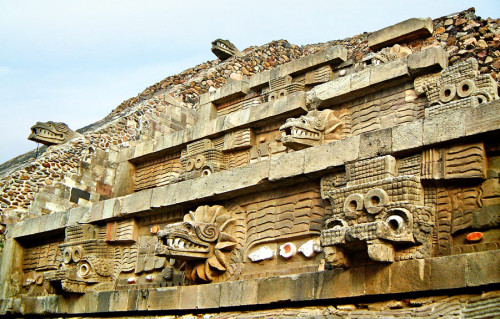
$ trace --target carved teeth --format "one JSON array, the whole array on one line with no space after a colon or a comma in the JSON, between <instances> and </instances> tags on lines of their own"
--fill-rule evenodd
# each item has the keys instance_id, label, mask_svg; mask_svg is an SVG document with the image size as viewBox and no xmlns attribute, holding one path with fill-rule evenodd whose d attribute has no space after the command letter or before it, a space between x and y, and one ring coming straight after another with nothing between
<instances>
[{"instance_id":1,"label":"carved teeth","mask_svg":"<svg viewBox=\"0 0 500 319\"><path fill-rule=\"evenodd\" d=\"M184 249L185 243L185 242L181 240L179 243L178 249L179 248L180 249Z\"/></svg>"},{"instance_id":2,"label":"carved teeth","mask_svg":"<svg viewBox=\"0 0 500 319\"><path fill-rule=\"evenodd\" d=\"M170 246L172 246L172 243L173 239L169 238L167 241L167 245Z\"/></svg>"},{"instance_id":3,"label":"carved teeth","mask_svg":"<svg viewBox=\"0 0 500 319\"><path fill-rule=\"evenodd\" d=\"M173 244L174 247L178 247L180 239L181 238L175 238Z\"/></svg>"}]
</instances>

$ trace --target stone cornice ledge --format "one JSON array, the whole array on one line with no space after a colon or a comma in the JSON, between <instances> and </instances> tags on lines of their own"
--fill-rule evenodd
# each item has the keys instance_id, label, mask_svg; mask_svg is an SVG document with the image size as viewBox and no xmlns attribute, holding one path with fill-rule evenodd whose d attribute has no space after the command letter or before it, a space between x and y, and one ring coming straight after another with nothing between
<instances>
[{"instance_id":1,"label":"stone cornice ledge","mask_svg":"<svg viewBox=\"0 0 500 319\"><path fill-rule=\"evenodd\" d=\"M124 290L89 293L77 297L59 296L8 298L0 300L0 314L24 314L80 314L134 311L162 311L180 310L188 312L198 309L215 309L269 304L281 302L298 302L337 299L362 296L410 293L414 293L436 291L470 287L478 287L500 283L500 249L483 252L395 262L391 264L376 264L346 269L339 269L284 276L236 281L213 284L132 290Z\"/></svg>"},{"instance_id":2,"label":"stone cornice ledge","mask_svg":"<svg viewBox=\"0 0 500 319\"><path fill-rule=\"evenodd\" d=\"M153 140L140 143L135 146L120 150L118 157L118 162L127 161L139 162L157 154L177 149L186 144L204 138L210 138L233 130L262 124L266 122L303 113L309 109L305 105L322 108L330 106L372 93L380 89L386 88L401 80L408 81L413 77L424 73L440 71L448 66L448 57L446 51L440 47L433 47L409 55L391 62L368 68L333 80L316 86L308 92L296 92L284 98L264 103L241 110L209 120L201 120L191 128L170 133ZM333 61L340 62L336 57L345 55L345 48L335 46L314 55L288 63L279 68L263 73L272 79L271 73L288 74L301 71ZM219 89L217 95L229 96L240 89L233 88L241 84L233 82Z\"/></svg>"},{"instance_id":3,"label":"stone cornice ledge","mask_svg":"<svg viewBox=\"0 0 500 319\"><path fill-rule=\"evenodd\" d=\"M221 116L207 122L200 122L194 125L192 128L181 130L164 135L157 139L139 143L135 147L131 147L121 150L118 157L119 162L128 160L135 161L141 161L156 154L177 148L194 141L205 138L211 138L224 133L258 124L259 125L265 124L268 121L278 118L284 118L306 113L307 109L305 105L305 92L296 92L283 98L277 100L264 103Z\"/></svg>"},{"instance_id":4,"label":"stone cornice ledge","mask_svg":"<svg viewBox=\"0 0 500 319\"><path fill-rule=\"evenodd\" d=\"M57 230L76 223L85 215L85 222L96 222L136 215L156 209L171 209L183 204L227 199L238 195L273 187L277 184L296 183L309 178L316 178L325 172L344 165L349 162L390 154L394 155L414 152L427 147L485 133L500 132L500 99L477 107L445 111L438 115L422 120L405 123L397 126L350 137L323 145L285 154L271 160L246 165L242 167L219 172L208 176L141 191L122 197L109 199L95 203L89 212L86 208L73 209L67 212L41 216L18 223L10 229L10 236L14 238L30 236L35 234Z\"/></svg>"}]
</instances>

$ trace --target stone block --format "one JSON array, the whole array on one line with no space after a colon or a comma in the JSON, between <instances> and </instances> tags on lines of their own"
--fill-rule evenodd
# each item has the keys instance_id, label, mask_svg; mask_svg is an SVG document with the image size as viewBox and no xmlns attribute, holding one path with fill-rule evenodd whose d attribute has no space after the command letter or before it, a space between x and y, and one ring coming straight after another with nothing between
<instances>
[{"instance_id":1,"label":"stone block","mask_svg":"<svg viewBox=\"0 0 500 319\"><path fill-rule=\"evenodd\" d=\"M467 267L466 272L466 284L470 287L492 284L498 284L500 281L500 250L493 250L491 251L480 252L465 255Z\"/></svg>"},{"instance_id":2,"label":"stone block","mask_svg":"<svg viewBox=\"0 0 500 319\"><path fill-rule=\"evenodd\" d=\"M198 300L198 296L200 285L194 285L192 286L182 286L177 288L179 291L179 308L182 309L196 309L197 307Z\"/></svg>"},{"instance_id":3,"label":"stone block","mask_svg":"<svg viewBox=\"0 0 500 319\"><path fill-rule=\"evenodd\" d=\"M41 232L57 230L65 228L67 220L67 213L65 212L57 212L52 214L43 216L44 217L46 217L41 224L39 232L40 231Z\"/></svg>"},{"instance_id":4,"label":"stone block","mask_svg":"<svg viewBox=\"0 0 500 319\"><path fill-rule=\"evenodd\" d=\"M128 291L124 290L119 290L115 291L112 291L112 292L109 299L110 304L109 305L109 309L111 312L126 311L128 310Z\"/></svg>"},{"instance_id":5,"label":"stone block","mask_svg":"<svg viewBox=\"0 0 500 319\"><path fill-rule=\"evenodd\" d=\"M118 167L116 171L115 182L113 186L113 191L115 196L120 197L118 196L123 196L129 194L133 192L133 184L135 172L135 168L134 165L127 161L118 164Z\"/></svg>"},{"instance_id":6,"label":"stone block","mask_svg":"<svg viewBox=\"0 0 500 319\"><path fill-rule=\"evenodd\" d=\"M110 199L102 201L103 205L102 218L104 220L112 218L118 214L120 210L121 206L120 204L120 200L118 199L112 198L114 199Z\"/></svg>"},{"instance_id":7,"label":"stone block","mask_svg":"<svg viewBox=\"0 0 500 319\"><path fill-rule=\"evenodd\" d=\"M304 172L305 174L314 173L329 169L343 165L347 162L357 160L359 157L360 135L347 138L312 148L305 149L305 157Z\"/></svg>"},{"instance_id":8,"label":"stone block","mask_svg":"<svg viewBox=\"0 0 500 319\"><path fill-rule=\"evenodd\" d=\"M355 92L360 90L364 90L364 94L374 93L376 91L375 89L370 87L370 82L371 70L372 69L369 68L356 72L351 75L350 74L351 79L350 84L350 90L351 92Z\"/></svg>"},{"instance_id":9,"label":"stone block","mask_svg":"<svg viewBox=\"0 0 500 319\"><path fill-rule=\"evenodd\" d=\"M430 36L433 32L433 21L429 18L424 19L416 18L412 18L372 33L368 37L368 45L372 51L376 51L380 49L394 44L408 42L420 38L424 38Z\"/></svg>"},{"instance_id":10,"label":"stone block","mask_svg":"<svg viewBox=\"0 0 500 319\"><path fill-rule=\"evenodd\" d=\"M320 277L322 284L319 293L319 299L342 298L363 295L365 290L365 284L364 280L365 276L365 271L364 267L352 267L354 268L342 269L336 269L329 271L324 271Z\"/></svg>"},{"instance_id":11,"label":"stone block","mask_svg":"<svg viewBox=\"0 0 500 319\"><path fill-rule=\"evenodd\" d=\"M258 290L259 280L255 279L250 279L252 280L245 280L241 282L241 305L253 305L258 304Z\"/></svg>"},{"instance_id":12,"label":"stone block","mask_svg":"<svg viewBox=\"0 0 500 319\"><path fill-rule=\"evenodd\" d=\"M395 152L410 150L412 150L423 146L423 120L418 120L407 123L405 123L392 127L392 151Z\"/></svg>"},{"instance_id":13,"label":"stone block","mask_svg":"<svg viewBox=\"0 0 500 319\"><path fill-rule=\"evenodd\" d=\"M213 284L200 285L198 291L198 299L196 307L199 309L220 308L221 289L221 285L216 283L211 283Z\"/></svg>"},{"instance_id":14,"label":"stone block","mask_svg":"<svg viewBox=\"0 0 500 319\"><path fill-rule=\"evenodd\" d=\"M365 268L365 292L367 295L388 294L390 293L391 269L391 265L382 263L370 265Z\"/></svg>"},{"instance_id":15,"label":"stone block","mask_svg":"<svg viewBox=\"0 0 500 319\"><path fill-rule=\"evenodd\" d=\"M448 256L429 259L431 274L430 282L432 290L458 288L465 287L466 273L466 259L464 255L456 255L452 256Z\"/></svg>"},{"instance_id":16,"label":"stone block","mask_svg":"<svg viewBox=\"0 0 500 319\"><path fill-rule=\"evenodd\" d=\"M438 46L413 53L407 56L408 69L412 77L416 77L425 74L431 73L438 72L448 67L448 54L442 47Z\"/></svg>"},{"instance_id":17,"label":"stone block","mask_svg":"<svg viewBox=\"0 0 500 319\"><path fill-rule=\"evenodd\" d=\"M83 218L83 216L87 214L91 208L87 207L77 207L70 209L67 213L66 226L72 226L77 225L79 221Z\"/></svg>"},{"instance_id":18,"label":"stone block","mask_svg":"<svg viewBox=\"0 0 500 319\"><path fill-rule=\"evenodd\" d=\"M303 273L299 275L295 275L291 276L295 288L294 293L291 300L294 301L300 301L315 300L315 291L318 286L319 276L319 272L312 272L310 273Z\"/></svg>"},{"instance_id":19,"label":"stone block","mask_svg":"<svg viewBox=\"0 0 500 319\"><path fill-rule=\"evenodd\" d=\"M430 264L421 258L417 260L400 261L392 264L391 269L390 292L395 293L425 291L430 289Z\"/></svg>"},{"instance_id":20,"label":"stone block","mask_svg":"<svg viewBox=\"0 0 500 319\"><path fill-rule=\"evenodd\" d=\"M210 101L216 104L221 104L236 98L241 97L245 95L249 92L249 84L247 80L237 81L229 79L227 83L222 87L213 92L209 92L210 96Z\"/></svg>"},{"instance_id":21,"label":"stone block","mask_svg":"<svg viewBox=\"0 0 500 319\"><path fill-rule=\"evenodd\" d=\"M288 153L272 159L270 164L269 171L269 181L275 181L287 178L294 177L297 175L302 175L304 171L304 165L305 155L304 151L297 151Z\"/></svg>"},{"instance_id":22,"label":"stone block","mask_svg":"<svg viewBox=\"0 0 500 319\"><path fill-rule=\"evenodd\" d=\"M406 59L397 59L397 60L381 64L377 66L370 69L370 86L376 86L377 89L381 89L392 86L394 82L399 81L406 80L410 80L410 75L407 64Z\"/></svg>"},{"instance_id":23,"label":"stone block","mask_svg":"<svg viewBox=\"0 0 500 319\"><path fill-rule=\"evenodd\" d=\"M97 312L102 312L102 313L106 312L113 311L113 309L110 309L111 303L111 296L113 292L111 291L104 291L98 293L97 302L98 300L97 307Z\"/></svg>"},{"instance_id":24,"label":"stone block","mask_svg":"<svg viewBox=\"0 0 500 319\"><path fill-rule=\"evenodd\" d=\"M135 153L135 147L127 147L125 148L121 148L118 153L117 162L122 162L127 161L133 158Z\"/></svg>"},{"instance_id":25,"label":"stone block","mask_svg":"<svg viewBox=\"0 0 500 319\"><path fill-rule=\"evenodd\" d=\"M310 108L316 108L324 106L327 106L343 102L349 99L344 96L351 92L351 76L345 76L333 80L316 86L312 89L306 93L306 105Z\"/></svg>"},{"instance_id":26,"label":"stone block","mask_svg":"<svg viewBox=\"0 0 500 319\"><path fill-rule=\"evenodd\" d=\"M192 184L184 190L187 195L186 200L203 199L219 194L236 194L255 186L263 182L268 179L269 165L269 161L262 161L262 162L250 164L242 167L220 172L204 177L192 180Z\"/></svg>"},{"instance_id":27,"label":"stone block","mask_svg":"<svg viewBox=\"0 0 500 319\"><path fill-rule=\"evenodd\" d=\"M266 70L266 71L261 72L254 75L250 77L249 82L249 88L252 90L257 90L269 84L270 78L270 71Z\"/></svg>"},{"instance_id":28,"label":"stone block","mask_svg":"<svg viewBox=\"0 0 500 319\"><path fill-rule=\"evenodd\" d=\"M292 61L284 65L279 68L279 76L292 75L300 74L310 70L324 65L331 64L339 64L347 60L347 49L343 46L338 45L330 47L315 54L303 57L297 60Z\"/></svg>"},{"instance_id":29,"label":"stone block","mask_svg":"<svg viewBox=\"0 0 500 319\"><path fill-rule=\"evenodd\" d=\"M265 304L277 302L290 301L294 294L295 288L294 282L291 277L274 277L270 278L265 278L260 280L258 287L258 304Z\"/></svg>"},{"instance_id":30,"label":"stone block","mask_svg":"<svg viewBox=\"0 0 500 319\"><path fill-rule=\"evenodd\" d=\"M93 204L90 211L90 220L88 221L94 221L102 219L104 208L104 201L98 201L100 202L93 203Z\"/></svg>"},{"instance_id":31,"label":"stone block","mask_svg":"<svg viewBox=\"0 0 500 319\"><path fill-rule=\"evenodd\" d=\"M467 121L465 124L466 128L464 129L466 130L465 134L468 136L481 133L499 130L500 128L500 100L496 100L486 104L482 104L475 108L469 109L467 113Z\"/></svg>"},{"instance_id":32,"label":"stone block","mask_svg":"<svg viewBox=\"0 0 500 319\"><path fill-rule=\"evenodd\" d=\"M245 297L242 291L243 285L243 281L234 281L230 282L225 282L220 284L220 307L230 307L242 305L242 301Z\"/></svg>"},{"instance_id":33,"label":"stone block","mask_svg":"<svg viewBox=\"0 0 500 319\"><path fill-rule=\"evenodd\" d=\"M151 209L151 205L152 189L147 189L125 196L123 202L123 206L121 210L122 215L141 212L143 211L147 211Z\"/></svg>"},{"instance_id":34,"label":"stone block","mask_svg":"<svg viewBox=\"0 0 500 319\"><path fill-rule=\"evenodd\" d=\"M152 192L151 205L152 208L156 208L164 206L165 202L166 197L167 199L168 193L174 184L158 187L153 188Z\"/></svg>"},{"instance_id":35,"label":"stone block","mask_svg":"<svg viewBox=\"0 0 500 319\"><path fill-rule=\"evenodd\" d=\"M150 310L179 309L179 289L176 287L169 287L167 288L163 288L149 289L149 294L147 304L147 309Z\"/></svg>"},{"instance_id":36,"label":"stone block","mask_svg":"<svg viewBox=\"0 0 500 319\"><path fill-rule=\"evenodd\" d=\"M360 135L359 154L359 159L365 159L390 154L392 150L392 131L391 127L386 129L383 129L366 133Z\"/></svg>"},{"instance_id":37,"label":"stone block","mask_svg":"<svg viewBox=\"0 0 500 319\"><path fill-rule=\"evenodd\" d=\"M466 117L466 111L462 109L458 110L455 110L451 112L444 112L429 118L424 119L423 126L423 145L431 145L435 143L456 139L465 136L466 121L468 120Z\"/></svg>"}]
</instances>

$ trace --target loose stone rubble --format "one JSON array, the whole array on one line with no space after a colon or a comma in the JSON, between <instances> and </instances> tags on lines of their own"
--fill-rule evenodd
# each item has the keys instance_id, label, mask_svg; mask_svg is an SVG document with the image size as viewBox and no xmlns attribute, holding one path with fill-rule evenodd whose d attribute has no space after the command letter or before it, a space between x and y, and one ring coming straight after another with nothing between
<instances>
[{"instance_id":1,"label":"loose stone rubble","mask_svg":"<svg viewBox=\"0 0 500 319\"><path fill-rule=\"evenodd\" d=\"M125 316L211 317L404 318L498 316L500 175L499 147L500 119L497 74L500 63L498 20L480 19L472 9L438 19L410 19L384 29L347 39L299 47L282 40L240 51L223 39L213 43L222 60L207 62L159 82L116 108L107 118L72 133L63 123L36 123L29 138L45 144L36 158L19 157L0 166L0 237L0 314L15 316Z\"/></svg>"}]
</instances>

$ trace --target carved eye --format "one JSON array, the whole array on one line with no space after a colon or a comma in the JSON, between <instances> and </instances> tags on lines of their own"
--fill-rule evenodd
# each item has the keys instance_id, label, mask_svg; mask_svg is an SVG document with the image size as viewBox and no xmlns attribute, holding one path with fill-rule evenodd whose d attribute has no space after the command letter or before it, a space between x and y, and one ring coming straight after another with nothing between
<instances>
[{"instance_id":1,"label":"carved eye","mask_svg":"<svg viewBox=\"0 0 500 319\"><path fill-rule=\"evenodd\" d=\"M386 222L389 226L391 230L397 233L399 233L402 229L405 223L404 219L401 216L397 215L392 215L386 219Z\"/></svg>"},{"instance_id":2,"label":"carved eye","mask_svg":"<svg viewBox=\"0 0 500 319\"><path fill-rule=\"evenodd\" d=\"M88 275L90 273L91 269L91 267L89 263L85 261L80 264L77 271L77 275L80 277L84 277Z\"/></svg>"}]
</instances>

